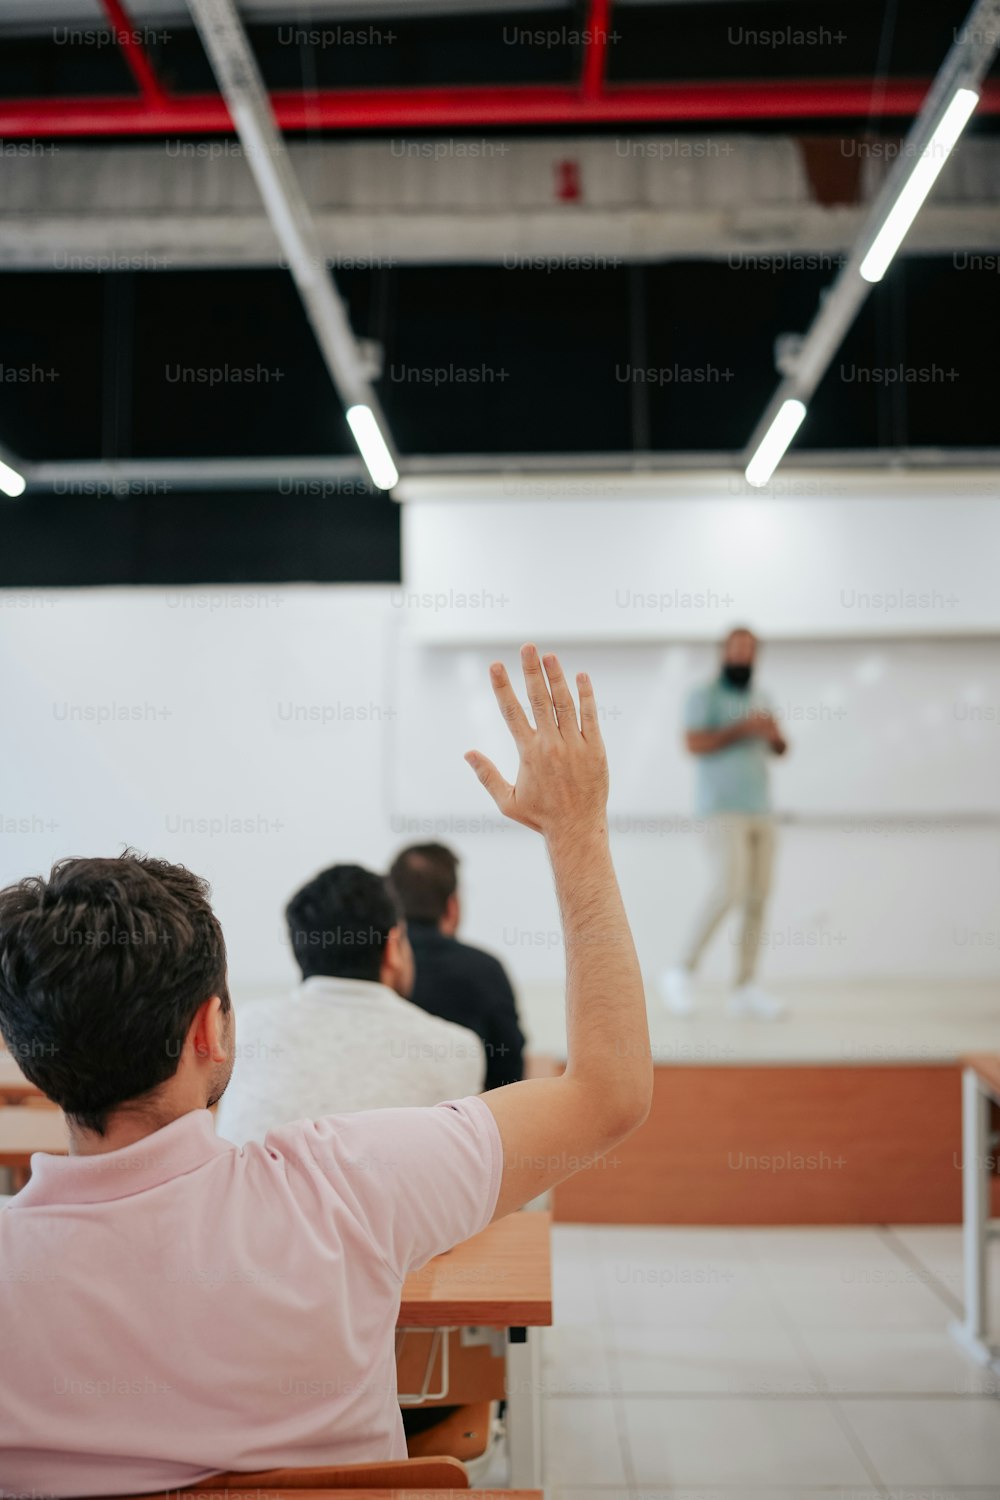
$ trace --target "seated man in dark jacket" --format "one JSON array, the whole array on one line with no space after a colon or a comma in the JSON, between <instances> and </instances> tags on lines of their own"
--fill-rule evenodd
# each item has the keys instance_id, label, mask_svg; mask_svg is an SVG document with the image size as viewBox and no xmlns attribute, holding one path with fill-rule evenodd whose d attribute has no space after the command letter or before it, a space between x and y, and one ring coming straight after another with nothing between
<instances>
[{"instance_id":1,"label":"seated man in dark jacket","mask_svg":"<svg viewBox=\"0 0 1000 1500\"><path fill-rule=\"evenodd\" d=\"M441 844L412 845L399 853L388 875L402 906L416 962L416 981L409 999L427 1012L465 1027L480 1036L486 1051L485 1090L522 1080L524 1039L519 1024L515 998L509 979L500 961L487 953L458 941L455 935L461 917L457 885L458 856Z\"/></svg>"}]
</instances>

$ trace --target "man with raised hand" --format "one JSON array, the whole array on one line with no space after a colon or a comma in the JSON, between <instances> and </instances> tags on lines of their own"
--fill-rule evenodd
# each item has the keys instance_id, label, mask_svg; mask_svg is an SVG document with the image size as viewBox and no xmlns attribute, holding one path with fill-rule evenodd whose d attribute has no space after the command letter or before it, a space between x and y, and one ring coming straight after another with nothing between
<instances>
[{"instance_id":1,"label":"man with raised hand","mask_svg":"<svg viewBox=\"0 0 1000 1500\"><path fill-rule=\"evenodd\" d=\"M47 880L32 878L0 892L0 1029L30 1079L67 1111L70 1156L34 1155L30 1182L0 1214L0 1325L5 1333L0 1376L0 1494L124 1495L194 1484L216 1473L405 1458L406 1448L396 1390L394 1338L404 1276L572 1174L575 1164L605 1153L643 1122L650 1104L652 1071L640 972L608 849L606 765L590 681L579 677L580 718L557 660L526 646L522 654L533 727L500 665L492 669L493 687L520 754L513 786L478 752L467 757L504 814L543 834L554 870L567 948L568 1065L561 1078L521 1082L447 1104L326 1116L281 1126L241 1149L216 1135L210 1110L229 1082L236 1042L223 937L204 883L182 867L137 855L62 861Z\"/></svg>"}]
</instances>

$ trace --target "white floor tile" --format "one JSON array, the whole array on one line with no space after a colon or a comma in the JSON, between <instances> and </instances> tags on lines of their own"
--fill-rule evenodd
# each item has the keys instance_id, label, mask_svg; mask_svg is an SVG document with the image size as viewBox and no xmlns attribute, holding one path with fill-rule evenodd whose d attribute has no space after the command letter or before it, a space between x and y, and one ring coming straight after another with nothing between
<instances>
[{"instance_id":1,"label":"white floor tile","mask_svg":"<svg viewBox=\"0 0 1000 1500\"><path fill-rule=\"evenodd\" d=\"M818 1480L828 1486L872 1487L865 1470L829 1407L825 1401L629 1398L622 1401L635 1477L640 1486L815 1486Z\"/></svg>"},{"instance_id":2,"label":"white floor tile","mask_svg":"<svg viewBox=\"0 0 1000 1500\"><path fill-rule=\"evenodd\" d=\"M871 1476L824 1394L836 1403L894 1500L1000 1500L1000 1403L981 1393L1000 1393L1000 1381L963 1357L946 1333L950 1310L933 1278L953 1289L961 1272L960 1234L952 1228L902 1229L885 1236L869 1228L689 1229L653 1226L557 1226L554 1283L557 1326L543 1344L548 1478L554 1500L875 1500ZM625 1429L627 1453L622 1453L616 1410Z\"/></svg>"},{"instance_id":3,"label":"white floor tile","mask_svg":"<svg viewBox=\"0 0 1000 1500\"><path fill-rule=\"evenodd\" d=\"M871 1488L853 1486L789 1486L769 1484L762 1486L699 1486L660 1487L647 1486L631 1493L629 1500L887 1500L882 1492ZM952 1496L922 1494L913 1490L904 1500L952 1500ZM576 1500L594 1500L587 1491L576 1491ZM962 1499L980 1500L980 1493L963 1492ZM991 1490L989 1500L998 1500L997 1492ZM560 1500L568 1493L560 1492Z\"/></svg>"},{"instance_id":4,"label":"white floor tile","mask_svg":"<svg viewBox=\"0 0 1000 1500\"><path fill-rule=\"evenodd\" d=\"M627 1480L616 1424L615 1402L611 1399L550 1396L543 1400L545 1483L549 1485L589 1485L625 1487Z\"/></svg>"},{"instance_id":5,"label":"white floor tile","mask_svg":"<svg viewBox=\"0 0 1000 1500\"><path fill-rule=\"evenodd\" d=\"M890 1486L993 1486L1000 1495L1000 1403L991 1397L958 1399L843 1401L839 1405L884 1483Z\"/></svg>"},{"instance_id":6,"label":"white floor tile","mask_svg":"<svg viewBox=\"0 0 1000 1500\"><path fill-rule=\"evenodd\" d=\"M964 1357L951 1340L944 1319L938 1327L835 1328L806 1326L798 1331L812 1367L822 1375L826 1388L835 1393L920 1394L950 1396L985 1394L1000 1395L1000 1378Z\"/></svg>"},{"instance_id":7,"label":"white floor tile","mask_svg":"<svg viewBox=\"0 0 1000 1500\"><path fill-rule=\"evenodd\" d=\"M553 1327L542 1331L542 1389L548 1394L585 1395L610 1395L612 1388L608 1361L601 1332L597 1327Z\"/></svg>"},{"instance_id":8,"label":"white floor tile","mask_svg":"<svg viewBox=\"0 0 1000 1500\"><path fill-rule=\"evenodd\" d=\"M891 1256L839 1256L824 1258L817 1256L810 1260L803 1259L795 1263L768 1261L762 1268L774 1300L798 1327L851 1327L864 1328L902 1326L942 1329L952 1312L934 1289L927 1274Z\"/></svg>"},{"instance_id":9,"label":"white floor tile","mask_svg":"<svg viewBox=\"0 0 1000 1500\"><path fill-rule=\"evenodd\" d=\"M959 1226L906 1226L893 1229L890 1241L897 1240L960 1304L964 1299L964 1280L962 1258L962 1232ZM988 1286L992 1325L1000 1339L1000 1242L994 1241L988 1250Z\"/></svg>"},{"instance_id":10,"label":"white floor tile","mask_svg":"<svg viewBox=\"0 0 1000 1500\"><path fill-rule=\"evenodd\" d=\"M714 1394L736 1396L797 1396L817 1394L821 1389L786 1332L777 1325L764 1331L737 1326L661 1328L618 1324L609 1334L609 1356L614 1387L626 1394Z\"/></svg>"},{"instance_id":11,"label":"white floor tile","mask_svg":"<svg viewBox=\"0 0 1000 1500\"><path fill-rule=\"evenodd\" d=\"M985 1487L954 1486L950 1485L920 1486L908 1486L902 1487L893 1486L887 1489L881 1500L1000 1500L1000 1485Z\"/></svg>"},{"instance_id":12,"label":"white floor tile","mask_svg":"<svg viewBox=\"0 0 1000 1500\"><path fill-rule=\"evenodd\" d=\"M635 1500L630 1491L626 1488L551 1485L546 1487L546 1500Z\"/></svg>"},{"instance_id":13,"label":"white floor tile","mask_svg":"<svg viewBox=\"0 0 1000 1500\"><path fill-rule=\"evenodd\" d=\"M598 1298L598 1271L600 1260L594 1249L590 1227L560 1226L553 1231L552 1259L553 1316L556 1326L577 1326L596 1325L602 1321L603 1310Z\"/></svg>"},{"instance_id":14,"label":"white floor tile","mask_svg":"<svg viewBox=\"0 0 1000 1500\"><path fill-rule=\"evenodd\" d=\"M741 1228L735 1232L740 1250L756 1261L775 1266L791 1263L838 1262L864 1260L887 1261L895 1258L877 1228L861 1226L822 1226L812 1227L780 1226L771 1228Z\"/></svg>"},{"instance_id":15,"label":"white floor tile","mask_svg":"<svg viewBox=\"0 0 1000 1500\"><path fill-rule=\"evenodd\" d=\"M709 1259L746 1259L746 1252L742 1240L744 1230L729 1228L703 1228L648 1225L593 1225L590 1250L604 1259L635 1258L700 1260Z\"/></svg>"},{"instance_id":16,"label":"white floor tile","mask_svg":"<svg viewBox=\"0 0 1000 1500\"><path fill-rule=\"evenodd\" d=\"M759 1271L745 1260L712 1256L694 1258L689 1255L665 1254L620 1256L607 1261L601 1269L600 1292L612 1323L665 1326L751 1326L759 1328L772 1327L776 1315Z\"/></svg>"}]
</instances>

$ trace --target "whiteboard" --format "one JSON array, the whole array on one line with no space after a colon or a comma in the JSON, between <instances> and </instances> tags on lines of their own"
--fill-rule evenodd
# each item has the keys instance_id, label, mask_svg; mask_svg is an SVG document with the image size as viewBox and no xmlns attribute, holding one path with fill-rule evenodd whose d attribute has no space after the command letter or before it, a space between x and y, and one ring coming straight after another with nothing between
<instances>
[{"instance_id":1,"label":"whiteboard","mask_svg":"<svg viewBox=\"0 0 1000 1500\"><path fill-rule=\"evenodd\" d=\"M786 732L792 753L774 762L772 785L776 810L804 818L925 815L994 816L1000 813L1000 644L990 639L781 642L764 648L757 675ZM465 750L484 751L510 776L515 763L513 745L497 713L487 677L488 663L500 655L517 674L517 652L510 647L427 645L401 629L396 659L395 701L400 704L388 769L390 795L397 814L448 820L482 815L484 795L471 772L455 775ZM560 650L567 673L586 668L594 678L612 770L611 813L618 819L690 815L694 801L694 766L682 743L682 711L687 692L716 671L716 650L703 645L648 643L567 646L546 639L544 647Z\"/></svg>"}]
</instances>

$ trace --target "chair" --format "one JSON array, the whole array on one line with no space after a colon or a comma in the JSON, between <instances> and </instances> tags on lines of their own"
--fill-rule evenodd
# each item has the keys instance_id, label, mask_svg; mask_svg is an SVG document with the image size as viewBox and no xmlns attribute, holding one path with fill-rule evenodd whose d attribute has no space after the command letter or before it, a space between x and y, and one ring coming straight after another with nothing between
<instances>
[{"instance_id":1,"label":"chair","mask_svg":"<svg viewBox=\"0 0 1000 1500\"><path fill-rule=\"evenodd\" d=\"M493 1439L496 1403L485 1401L457 1407L440 1421L421 1432L407 1436L407 1446L411 1461L426 1460L429 1456L445 1452L465 1464L471 1464L489 1455Z\"/></svg>"},{"instance_id":2,"label":"chair","mask_svg":"<svg viewBox=\"0 0 1000 1500\"><path fill-rule=\"evenodd\" d=\"M457 1459L446 1456L424 1456L402 1460L296 1469L278 1469L248 1473L229 1472L215 1476L192 1488L214 1490L231 1487L248 1488L283 1486L289 1489L350 1489L373 1488L404 1489L468 1489L468 1475L463 1464Z\"/></svg>"},{"instance_id":3,"label":"chair","mask_svg":"<svg viewBox=\"0 0 1000 1500\"><path fill-rule=\"evenodd\" d=\"M237 1489L244 1498L250 1489L266 1489L268 1500L277 1500L280 1491L317 1493L338 1490L383 1489L410 1490L468 1490L469 1482L467 1471L462 1463L452 1457L421 1457L384 1462L301 1468L283 1468L264 1471L220 1473L185 1488L126 1497L115 1497L115 1500L161 1500L175 1500L176 1496L207 1497Z\"/></svg>"}]
</instances>

